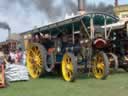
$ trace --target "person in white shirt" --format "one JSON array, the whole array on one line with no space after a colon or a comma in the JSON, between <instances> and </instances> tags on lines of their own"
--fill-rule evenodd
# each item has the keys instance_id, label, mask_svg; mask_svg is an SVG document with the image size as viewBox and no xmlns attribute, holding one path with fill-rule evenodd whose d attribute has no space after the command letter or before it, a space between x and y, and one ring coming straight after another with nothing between
<instances>
[{"instance_id":1,"label":"person in white shirt","mask_svg":"<svg viewBox=\"0 0 128 96\"><path fill-rule=\"evenodd\" d=\"M14 50L11 50L9 54L11 61L15 61L16 59L16 55Z\"/></svg>"}]
</instances>

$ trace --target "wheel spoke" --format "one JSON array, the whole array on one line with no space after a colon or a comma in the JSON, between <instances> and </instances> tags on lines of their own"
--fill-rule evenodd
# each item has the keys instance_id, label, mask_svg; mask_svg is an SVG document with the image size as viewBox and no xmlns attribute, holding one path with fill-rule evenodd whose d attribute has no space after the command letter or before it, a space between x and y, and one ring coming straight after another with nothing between
<instances>
[{"instance_id":1,"label":"wheel spoke","mask_svg":"<svg viewBox=\"0 0 128 96\"><path fill-rule=\"evenodd\" d=\"M31 49L29 50L30 54L28 55L33 56L35 55L35 52Z\"/></svg>"},{"instance_id":2,"label":"wheel spoke","mask_svg":"<svg viewBox=\"0 0 128 96\"><path fill-rule=\"evenodd\" d=\"M71 64L67 64L67 69L71 71L73 70L72 64L70 63Z\"/></svg>"},{"instance_id":3,"label":"wheel spoke","mask_svg":"<svg viewBox=\"0 0 128 96\"><path fill-rule=\"evenodd\" d=\"M69 78L72 78L72 72L70 71L69 70L67 74Z\"/></svg>"}]
</instances>

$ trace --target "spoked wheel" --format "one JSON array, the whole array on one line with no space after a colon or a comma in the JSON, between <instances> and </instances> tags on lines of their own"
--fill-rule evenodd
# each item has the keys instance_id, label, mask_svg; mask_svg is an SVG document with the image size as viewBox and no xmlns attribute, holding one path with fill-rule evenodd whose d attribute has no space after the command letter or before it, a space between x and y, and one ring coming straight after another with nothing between
<instances>
[{"instance_id":1,"label":"spoked wheel","mask_svg":"<svg viewBox=\"0 0 128 96\"><path fill-rule=\"evenodd\" d=\"M108 76L109 72L109 63L107 55L103 52L98 52L100 53L96 54L96 56L95 56L93 61L92 64L92 69L93 75L96 77L94 78L100 79L104 79Z\"/></svg>"},{"instance_id":2,"label":"spoked wheel","mask_svg":"<svg viewBox=\"0 0 128 96\"><path fill-rule=\"evenodd\" d=\"M118 57L113 53L108 53L108 57L110 64L109 66L112 67L114 67L114 70L117 71L119 66Z\"/></svg>"},{"instance_id":3,"label":"spoked wheel","mask_svg":"<svg viewBox=\"0 0 128 96\"><path fill-rule=\"evenodd\" d=\"M62 73L64 80L69 82L74 81L76 76L77 70L77 63L75 57L72 53L65 53L63 57L62 64Z\"/></svg>"},{"instance_id":4,"label":"spoked wheel","mask_svg":"<svg viewBox=\"0 0 128 96\"><path fill-rule=\"evenodd\" d=\"M45 48L41 45L37 43L34 43L30 44L29 48L27 50L27 66L30 76L35 79L36 78L40 77L44 72L44 65L46 62L46 52Z\"/></svg>"},{"instance_id":5,"label":"spoked wheel","mask_svg":"<svg viewBox=\"0 0 128 96\"><path fill-rule=\"evenodd\" d=\"M44 68L45 66L45 70L48 72L51 72L53 70L55 62L54 53L51 53L47 55L47 63L45 63Z\"/></svg>"},{"instance_id":6,"label":"spoked wheel","mask_svg":"<svg viewBox=\"0 0 128 96\"><path fill-rule=\"evenodd\" d=\"M125 62L126 66L122 68L127 72L128 72L128 55L126 56L124 56L124 64Z\"/></svg>"}]
</instances>

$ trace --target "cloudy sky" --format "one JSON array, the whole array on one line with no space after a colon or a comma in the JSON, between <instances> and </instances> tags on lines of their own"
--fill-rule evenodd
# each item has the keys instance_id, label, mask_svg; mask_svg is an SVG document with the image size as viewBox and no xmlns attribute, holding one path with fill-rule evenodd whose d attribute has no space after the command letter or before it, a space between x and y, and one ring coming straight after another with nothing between
<instances>
[{"instance_id":1,"label":"cloudy sky","mask_svg":"<svg viewBox=\"0 0 128 96\"><path fill-rule=\"evenodd\" d=\"M71 2L73 2L75 6L77 4L77 0L70 0L72 1L66 0L68 1L64 0L0 0L0 22L4 22L8 23L11 29L11 32L16 33L20 33L31 29L35 27L36 26L41 26L47 24L49 21L48 17L49 18L54 18L54 17L56 13L60 13L60 15L58 16L64 15L67 10L65 9L64 4L68 5L69 6L73 6ZM8 35L8 31L4 29L0 29L0 42L6 40L6 39ZM98 4L101 1L106 2L106 4L114 4L114 0L87 0L87 3L94 3ZM120 5L121 4L125 4L127 0L119 0ZM49 11L49 13L46 12ZM50 10L53 9L55 10ZM72 11L71 9L70 11ZM51 2L53 3L50 3ZM127 3L128 5L128 2ZM68 7L67 8L68 10Z\"/></svg>"},{"instance_id":2,"label":"cloudy sky","mask_svg":"<svg viewBox=\"0 0 128 96\"><path fill-rule=\"evenodd\" d=\"M109 4L114 4L114 1L116 0L87 0L87 2L93 3L97 3L101 2L101 1L106 3ZM120 4L126 4L127 3L128 5L128 1L126 0L118 0Z\"/></svg>"}]
</instances>

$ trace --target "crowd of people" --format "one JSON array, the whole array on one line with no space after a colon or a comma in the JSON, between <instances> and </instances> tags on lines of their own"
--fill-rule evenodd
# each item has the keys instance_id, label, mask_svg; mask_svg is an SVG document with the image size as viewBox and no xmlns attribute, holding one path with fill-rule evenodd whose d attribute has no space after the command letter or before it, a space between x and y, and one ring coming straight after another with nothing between
<instances>
[{"instance_id":1,"label":"crowd of people","mask_svg":"<svg viewBox=\"0 0 128 96\"><path fill-rule=\"evenodd\" d=\"M0 77L0 81L4 80L5 81L1 83L5 85L3 86L6 87L11 84L10 83L10 82L19 81L28 81L29 79L28 71L26 65L25 67L26 61L26 56L25 51L24 51L20 48L13 50L15 49L10 49L7 53L2 50L4 49L0 47L0 76L3 72L4 73L4 77L3 75L1 76ZM1 65L3 66L4 64L4 69L5 70L1 69L2 68Z\"/></svg>"},{"instance_id":2,"label":"crowd of people","mask_svg":"<svg viewBox=\"0 0 128 96\"><path fill-rule=\"evenodd\" d=\"M15 49L17 50L11 49L9 50L8 54L4 54L3 50L2 49L1 47L0 50L0 64L18 64L25 65L25 59L26 55L25 57L25 50L24 52L21 48Z\"/></svg>"}]
</instances>

